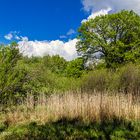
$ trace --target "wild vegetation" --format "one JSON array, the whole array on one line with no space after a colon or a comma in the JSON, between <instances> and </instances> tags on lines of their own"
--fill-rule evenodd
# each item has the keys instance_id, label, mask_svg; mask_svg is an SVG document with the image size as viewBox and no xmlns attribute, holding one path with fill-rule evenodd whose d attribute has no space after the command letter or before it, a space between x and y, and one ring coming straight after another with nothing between
<instances>
[{"instance_id":1,"label":"wild vegetation","mask_svg":"<svg viewBox=\"0 0 140 140\"><path fill-rule=\"evenodd\" d=\"M20 140L51 140L64 139L73 140L77 139L114 140L140 140L140 63L139 59L140 49L140 17L132 11L121 11L121 12L104 16L101 16L83 23L79 29L79 40L77 44L77 50L80 56L76 59L71 61L67 61L59 56L29 57L25 57L18 51L18 46L15 42L8 46L1 46L0 49L0 140L7 140L11 139Z\"/></svg>"}]
</instances>

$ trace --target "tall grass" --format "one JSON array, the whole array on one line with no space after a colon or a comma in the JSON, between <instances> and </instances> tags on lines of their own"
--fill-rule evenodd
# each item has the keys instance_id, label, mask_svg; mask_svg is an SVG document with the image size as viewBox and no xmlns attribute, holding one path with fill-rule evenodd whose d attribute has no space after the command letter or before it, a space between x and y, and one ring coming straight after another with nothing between
<instances>
[{"instance_id":1,"label":"tall grass","mask_svg":"<svg viewBox=\"0 0 140 140\"><path fill-rule=\"evenodd\" d=\"M0 116L0 120L3 121L9 125L10 124L23 123L35 121L42 123L56 121L63 118L72 119L73 119L77 118L84 121L103 121L107 119L109 120L115 118L129 120L140 120L140 103L137 97L137 100L133 101L132 94L126 94L128 95L120 94L116 94L110 95L108 94L95 92L92 94L77 92L73 93L69 92L68 93L60 94L54 94L48 97L42 93L36 101L33 96L29 95L26 101L25 101L20 105L14 106L5 111L5 113L2 112Z\"/></svg>"}]
</instances>

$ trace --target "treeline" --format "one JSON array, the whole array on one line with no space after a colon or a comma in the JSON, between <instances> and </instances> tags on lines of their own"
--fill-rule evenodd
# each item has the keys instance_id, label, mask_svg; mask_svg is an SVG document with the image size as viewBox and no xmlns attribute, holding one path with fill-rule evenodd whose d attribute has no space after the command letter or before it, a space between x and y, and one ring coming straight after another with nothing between
<instances>
[{"instance_id":1,"label":"treeline","mask_svg":"<svg viewBox=\"0 0 140 140\"><path fill-rule=\"evenodd\" d=\"M76 79L80 77L84 72L84 65L83 60L82 58L78 58L74 60L69 62L67 61L63 58L57 55L55 56L45 56L41 58L42 57L30 57L32 58L24 57L21 55L19 51L17 45L18 44L13 43L9 46L1 46L0 49L0 97L1 103L5 103L10 101L14 98L16 99L19 97L26 97L28 93L29 95L30 93L34 94L45 93L51 94L49 93L59 92L63 91L70 90L77 88L78 84L75 80Z\"/></svg>"},{"instance_id":2,"label":"treeline","mask_svg":"<svg viewBox=\"0 0 140 140\"><path fill-rule=\"evenodd\" d=\"M79 90L83 92L89 92L91 93L95 91L100 92L119 93L124 94L133 93L133 95L140 95L140 67L139 63L135 64L130 63L115 70L106 68L100 63L93 68L95 69L91 69L91 65L89 68L84 66L84 59L78 58L69 62L59 56L45 56L41 58L37 57L33 57L29 58L28 57L24 57L20 54L18 49L14 46L6 46L0 48L0 78L0 98L2 104L8 104L14 100L16 103L20 98L24 98L31 94L36 96L41 93L46 94L59 93L67 91L74 91Z\"/></svg>"}]
</instances>

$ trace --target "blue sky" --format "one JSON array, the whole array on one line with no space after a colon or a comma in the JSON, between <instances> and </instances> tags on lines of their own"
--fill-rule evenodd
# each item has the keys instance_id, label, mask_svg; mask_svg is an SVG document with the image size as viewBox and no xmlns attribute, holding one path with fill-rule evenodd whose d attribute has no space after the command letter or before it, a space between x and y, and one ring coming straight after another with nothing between
<instances>
[{"instance_id":1,"label":"blue sky","mask_svg":"<svg viewBox=\"0 0 140 140\"><path fill-rule=\"evenodd\" d=\"M86 21L91 18L95 18L97 16L104 15L117 12L123 9L130 10L134 10L138 14L140 14L140 0L0 0L0 43L4 43L8 44L15 39L19 45L19 49L22 54L29 56L37 56L41 57L45 55L59 55L63 57L67 60L71 60L78 57L76 49L77 38L76 38L78 26L79 27L83 21Z\"/></svg>"},{"instance_id":2,"label":"blue sky","mask_svg":"<svg viewBox=\"0 0 140 140\"><path fill-rule=\"evenodd\" d=\"M82 5L81 0L0 0L0 30L1 31L0 36L2 40L3 35L7 34L12 31L18 31L20 35L24 36L28 36L30 40L53 40L58 39L61 35L61 38L65 38L64 37L70 29L76 31L79 26L80 26L81 20L87 16L87 15L82 9ZM71 39L74 35L74 33L73 35L68 35Z\"/></svg>"}]
</instances>

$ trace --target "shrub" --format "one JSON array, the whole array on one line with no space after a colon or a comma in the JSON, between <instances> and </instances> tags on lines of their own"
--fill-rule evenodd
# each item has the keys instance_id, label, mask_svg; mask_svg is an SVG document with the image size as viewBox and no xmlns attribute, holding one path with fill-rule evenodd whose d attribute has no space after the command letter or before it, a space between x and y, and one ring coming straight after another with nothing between
<instances>
[{"instance_id":1,"label":"shrub","mask_svg":"<svg viewBox=\"0 0 140 140\"><path fill-rule=\"evenodd\" d=\"M108 72L106 71L108 70L102 69L100 70L95 70L91 72L90 72L83 78L83 82L81 86L82 90L85 91L93 92L94 91L102 91L100 92L107 90L108 88L109 76L110 76Z\"/></svg>"},{"instance_id":2,"label":"shrub","mask_svg":"<svg viewBox=\"0 0 140 140\"><path fill-rule=\"evenodd\" d=\"M74 77L77 78L81 77L84 72L84 60L81 58L77 58L77 59L70 61L67 66L65 71L66 75L66 76L70 77Z\"/></svg>"}]
</instances>

